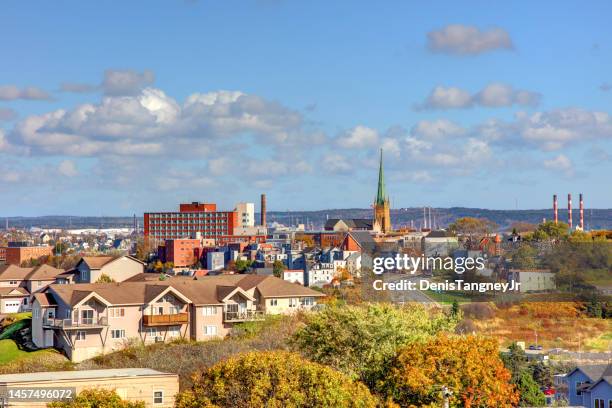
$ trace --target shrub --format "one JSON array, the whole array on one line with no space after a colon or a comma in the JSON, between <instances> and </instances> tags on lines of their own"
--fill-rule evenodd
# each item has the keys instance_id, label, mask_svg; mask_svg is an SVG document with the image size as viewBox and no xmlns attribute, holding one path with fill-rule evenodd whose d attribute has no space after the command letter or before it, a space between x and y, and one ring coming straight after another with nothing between
<instances>
[{"instance_id":1,"label":"shrub","mask_svg":"<svg viewBox=\"0 0 612 408\"><path fill-rule=\"evenodd\" d=\"M51 408L145 408L145 403L141 401L133 402L123 401L114 390L96 389L89 389L81 392L77 397L72 400L64 402L54 402L46 405Z\"/></svg>"},{"instance_id":2,"label":"shrub","mask_svg":"<svg viewBox=\"0 0 612 408\"><path fill-rule=\"evenodd\" d=\"M276 351L274 352L252 352L231 358L212 367L195 379L193 388L178 395L176 404L176 408L194 408L233 407L237 408L260 407L377 407L377 400L362 383L353 381L344 375L328 367L305 360L295 353Z\"/></svg>"}]
</instances>

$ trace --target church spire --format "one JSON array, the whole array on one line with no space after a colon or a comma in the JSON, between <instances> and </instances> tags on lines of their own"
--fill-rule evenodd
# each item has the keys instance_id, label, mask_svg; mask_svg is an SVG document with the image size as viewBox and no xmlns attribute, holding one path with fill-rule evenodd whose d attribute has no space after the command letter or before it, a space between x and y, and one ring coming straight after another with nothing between
<instances>
[{"instance_id":1,"label":"church spire","mask_svg":"<svg viewBox=\"0 0 612 408\"><path fill-rule=\"evenodd\" d=\"M376 199L375 204L382 205L386 202L386 195L384 179L383 158L383 150L381 147L380 152L380 160L379 169L378 184L377 195Z\"/></svg>"}]
</instances>

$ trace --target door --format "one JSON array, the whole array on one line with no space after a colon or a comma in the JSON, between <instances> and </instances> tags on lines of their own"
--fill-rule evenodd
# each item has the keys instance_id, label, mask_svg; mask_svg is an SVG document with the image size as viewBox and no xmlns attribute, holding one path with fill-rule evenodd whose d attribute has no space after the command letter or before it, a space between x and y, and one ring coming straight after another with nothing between
<instances>
[{"instance_id":1,"label":"door","mask_svg":"<svg viewBox=\"0 0 612 408\"><path fill-rule=\"evenodd\" d=\"M4 303L4 313L18 313L20 310L21 301L10 300L5 300Z\"/></svg>"},{"instance_id":2,"label":"door","mask_svg":"<svg viewBox=\"0 0 612 408\"><path fill-rule=\"evenodd\" d=\"M53 330L44 330L44 346L47 347L52 347L54 346L53 341Z\"/></svg>"}]
</instances>

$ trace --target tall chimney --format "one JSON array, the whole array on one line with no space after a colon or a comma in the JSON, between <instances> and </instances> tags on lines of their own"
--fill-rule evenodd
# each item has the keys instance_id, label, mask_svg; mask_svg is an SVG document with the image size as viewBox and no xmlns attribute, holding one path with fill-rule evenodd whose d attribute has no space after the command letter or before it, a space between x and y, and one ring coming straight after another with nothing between
<instances>
[{"instance_id":1,"label":"tall chimney","mask_svg":"<svg viewBox=\"0 0 612 408\"><path fill-rule=\"evenodd\" d=\"M426 209L427 208L423 207L423 229L427 229L427 222L426 213Z\"/></svg>"},{"instance_id":2,"label":"tall chimney","mask_svg":"<svg viewBox=\"0 0 612 408\"><path fill-rule=\"evenodd\" d=\"M261 207L260 212L261 210L260 217L260 223L262 227L266 227L266 196L265 194L261 194Z\"/></svg>"},{"instance_id":3,"label":"tall chimney","mask_svg":"<svg viewBox=\"0 0 612 408\"><path fill-rule=\"evenodd\" d=\"M558 222L558 207L557 194L553 195L553 205L554 219L554 223L557 224Z\"/></svg>"},{"instance_id":4,"label":"tall chimney","mask_svg":"<svg viewBox=\"0 0 612 408\"><path fill-rule=\"evenodd\" d=\"M581 230L584 230L584 210L583 195L581 192L579 195L580 220L580 226Z\"/></svg>"},{"instance_id":5,"label":"tall chimney","mask_svg":"<svg viewBox=\"0 0 612 408\"><path fill-rule=\"evenodd\" d=\"M568 196L568 224L570 229L572 229L572 204L571 193L569 193Z\"/></svg>"},{"instance_id":6,"label":"tall chimney","mask_svg":"<svg viewBox=\"0 0 612 408\"><path fill-rule=\"evenodd\" d=\"M428 223L430 230L434 231L433 230L432 220L431 211L431 207L428 207Z\"/></svg>"}]
</instances>

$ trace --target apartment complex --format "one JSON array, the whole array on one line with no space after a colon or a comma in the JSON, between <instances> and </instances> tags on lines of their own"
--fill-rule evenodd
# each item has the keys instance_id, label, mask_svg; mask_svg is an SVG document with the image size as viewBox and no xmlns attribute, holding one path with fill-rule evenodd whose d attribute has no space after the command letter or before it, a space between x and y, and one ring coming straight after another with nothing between
<instances>
[{"instance_id":1,"label":"apartment complex","mask_svg":"<svg viewBox=\"0 0 612 408\"><path fill-rule=\"evenodd\" d=\"M135 339L144 343L165 342L181 338L203 341L227 335L235 323L261 319L267 314L283 314L312 308L323 294L293 283L287 282L272 276L248 275L220 275L203 277L195 279L174 277L164 281L134 281L118 283L79 284L69 285L52 285L43 293L38 293L34 296L32 326L33 341L39 347L54 347L64 351L71 360L79 361L123 348L129 340Z\"/></svg>"},{"instance_id":2,"label":"apartment complex","mask_svg":"<svg viewBox=\"0 0 612 408\"><path fill-rule=\"evenodd\" d=\"M204 203L195 202L188 204L180 204L178 212L153 212L144 214L144 235L160 240L185 238L194 237L196 233L200 233L202 238L208 238L217 239L223 236L233 235L234 228L239 226L238 213L234 211L217 211L216 204L212 203Z\"/></svg>"},{"instance_id":3,"label":"apartment complex","mask_svg":"<svg viewBox=\"0 0 612 408\"><path fill-rule=\"evenodd\" d=\"M84 370L78 371L43 372L0 375L0 390L21 389L46 389L69 390L77 394L87 389L102 389L113 390L125 401L134 402L143 401L146 407L167 408L174 407L175 397L179 391L178 374L165 373L148 368L124 368L119 369ZM10 400L4 401L0 394L0 407L12 407L45 408L50 401L38 400Z\"/></svg>"}]
</instances>

